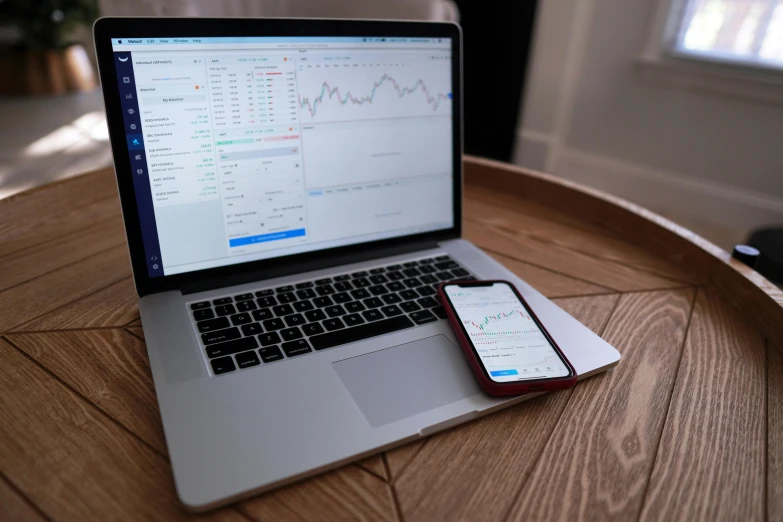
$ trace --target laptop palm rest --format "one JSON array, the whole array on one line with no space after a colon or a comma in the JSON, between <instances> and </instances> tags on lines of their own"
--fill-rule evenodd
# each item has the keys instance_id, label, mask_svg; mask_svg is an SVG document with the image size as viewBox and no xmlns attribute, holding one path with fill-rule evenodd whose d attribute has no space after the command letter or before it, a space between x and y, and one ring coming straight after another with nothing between
<instances>
[{"instance_id":1,"label":"laptop palm rest","mask_svg":"<svg viewBox=\"0 0 783 522\"><path fill-rule=\"evenodd\" d=\"M372 427L377 427L404 419L474 395L481 392L459 348L442 334L344 360L334 362L332 366L365 418Z\"/></svg>"}]
</instances>

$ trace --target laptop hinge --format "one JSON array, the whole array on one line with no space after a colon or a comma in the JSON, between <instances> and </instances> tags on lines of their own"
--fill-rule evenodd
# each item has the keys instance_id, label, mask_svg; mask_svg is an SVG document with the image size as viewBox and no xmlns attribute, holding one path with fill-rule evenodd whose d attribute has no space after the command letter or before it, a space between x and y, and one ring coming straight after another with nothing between
<instances>
[{"instance_id":1,"label":"laptop hinge","mask_svg":"<svg viewBox=\"0 0 783 522\"><path fill-rule=\"evenodd\" d=\"M342 256L331 256L320 260L297 263L286 263L280 266L262 271L246 271L228 276L190 283L181 286L180 290L184 294L189 294L269 279L360 262L429 249L437 248L439 243L432 241L405 244L383 249L375 249L364 252L347 254Z\"/></svg>"}]
</instances>

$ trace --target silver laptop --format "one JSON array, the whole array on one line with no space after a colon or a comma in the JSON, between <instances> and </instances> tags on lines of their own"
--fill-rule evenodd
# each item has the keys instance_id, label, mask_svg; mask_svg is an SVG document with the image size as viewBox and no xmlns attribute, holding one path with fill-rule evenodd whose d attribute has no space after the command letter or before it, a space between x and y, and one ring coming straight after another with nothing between
<instances>
[{"instance_id":1,"label":"silver laptop","mask_svg":"<svg viewBox=\"0 0 783 522\"><path fill-rule=\"evenodd\" d=\"M461 111L460 28L450 24L314 20L104 19L97 21L94 31L118 183L145 336L178 495L188 509L205 510L285 484L433 433L529 398L494 399L481 393L455 342L435 293L440 282L464 279L506 279L516 284L583 379L617 364L620 353L461 236Z\"/></svg>"}]
</instances>

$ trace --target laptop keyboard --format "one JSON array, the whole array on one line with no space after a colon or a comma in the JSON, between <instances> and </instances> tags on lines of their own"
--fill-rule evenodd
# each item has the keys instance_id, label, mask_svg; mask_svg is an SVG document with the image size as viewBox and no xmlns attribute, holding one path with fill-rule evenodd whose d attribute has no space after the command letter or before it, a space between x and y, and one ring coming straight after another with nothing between
<instances>
[{"instance_id":1,"label":"laptop keyboard","mask_svg":"<svg viewBox=\"0 0 783 522\"><path fill-rule=\"evenodd\" d=\"M444 319L446 315L437 298L437 288L442 282L474 279L470 273L448 256L439 256L308 281L189 304L204 348L216 375L297 356Z\"/></svg>"}]
</instances>

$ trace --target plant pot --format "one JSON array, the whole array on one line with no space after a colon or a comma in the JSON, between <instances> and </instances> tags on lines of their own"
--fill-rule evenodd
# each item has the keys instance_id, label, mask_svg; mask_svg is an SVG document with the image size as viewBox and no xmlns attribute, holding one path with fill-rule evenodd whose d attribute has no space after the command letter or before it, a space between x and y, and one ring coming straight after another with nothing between
<instances>
[{"instance_id":1,"label":"plant pot","mask_svg":"<svg viewBox=\"0 0 783 522\"><path fill-rule=\"evenodd\" d=\"M91 91L97 87L96 75L85 50L81 45L72 45L62 50L41 50L7 51L0 55L0 95L10 96L29 95L53 95L76 91Z\"/></svg>"}]
</instances>

